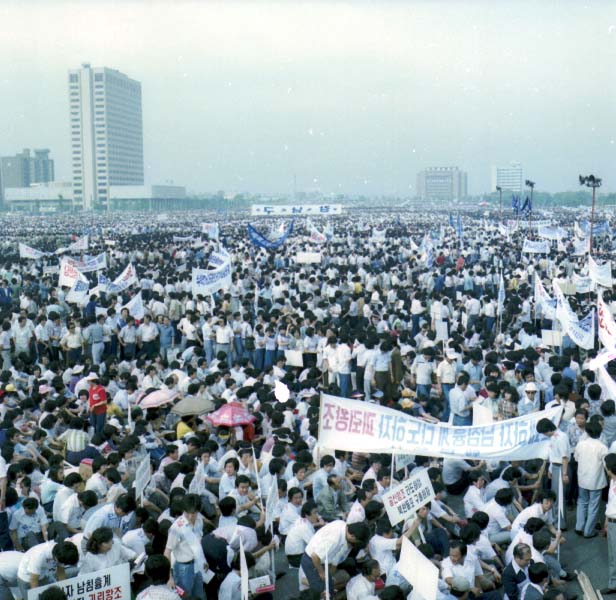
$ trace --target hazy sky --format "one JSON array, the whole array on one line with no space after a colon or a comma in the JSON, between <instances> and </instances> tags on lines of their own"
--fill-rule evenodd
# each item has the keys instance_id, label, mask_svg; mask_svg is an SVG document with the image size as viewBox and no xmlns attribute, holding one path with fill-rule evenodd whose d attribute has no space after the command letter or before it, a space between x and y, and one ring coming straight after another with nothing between
<instances>
[{"instance_id":1,"label":"hazy sky","mask_svg":"<svg viewBox=\"0 0 616 600\"><path fill-rule=\"evenodd\" d=\"M553 191L577 189L577 173L594 173L604 178L604 191L616 191L616 0L594 1L492 0L483 1L267 2L207 2L0 0L0 155L12 154L24 147L50 147L59 179L71 178L66 71L84 62L117 69L142 82L146 179L150 184L172 180L196 192L226 190L271 193L292 192L295 173L298 189L329 193L414 194L417 171L428 166L456 165L467 170L470 194L490 190L490 165L520 160L527 177L537 181L537 189Z\"/></svg>"}]
</instances>

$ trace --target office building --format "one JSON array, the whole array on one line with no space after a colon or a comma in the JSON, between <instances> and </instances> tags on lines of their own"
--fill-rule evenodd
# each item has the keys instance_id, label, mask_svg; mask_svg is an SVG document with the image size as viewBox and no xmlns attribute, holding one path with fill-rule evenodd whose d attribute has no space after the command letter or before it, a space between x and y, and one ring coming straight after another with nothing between
<instances>
[{"instance_id":1,"label":"office building","mask_svg":"<svg viewBox=\"0 0 616 600\"><path fill-rule=\"evenodd\" d=\"M433 200L450 201L465 198L467 195L467 173L461 170L457 167L431 167L419 172L417 176L417 195L423 200Z\"/></svg>"},{"instance_id":2,"label":"office building","mask_svg":"<svg viewBox=\"0 0 616 600\"><path fill-rule=\"evenodd\" d=\"M21 153L11 156L0 158L0 199L4 200L5 194L5 190L9 188L25 188L37 183L46 183L54 181L54 160L49 158L49 149L36 149L33 156L30 149L24 149Z\"/></svg>"},{"instance_id":3,"label":"office building","mask_svg":"<svg viewBox=\"0 0 616 600\"><path fill-rule=\"evenodd\" d=\"M141 84L116 70L103 67L92 67L86 63L79 69L69 71L69 96L72 162L73 166L73 189L75 208L102 210L108 207L110 186L138 186L144 184L143 137Z\"/></svg>"},{"instance_id":4,"label":"office building","mask_svg":"<svg viewBox=\"0 0 616 600\"><path fill-rule=\"evenodd\" d=\"M503 190L517 193L521 193L523 189L523 171L520 163L512 163L508 166L492 166L492 183L491 190L495 191L497 186Z\"/></svg>"}]
</instances>

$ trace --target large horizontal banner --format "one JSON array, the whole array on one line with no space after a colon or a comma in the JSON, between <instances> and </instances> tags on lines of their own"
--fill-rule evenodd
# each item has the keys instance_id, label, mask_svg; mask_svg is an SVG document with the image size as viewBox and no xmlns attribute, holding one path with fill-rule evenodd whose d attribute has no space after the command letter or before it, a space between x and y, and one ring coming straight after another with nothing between
<instances>
[{"instance_id":1,"label":"large horizontal banner","mask_svg":"<svg viewBox=\"0 0 616 600\"><path fill-rule=\"evenodd\" d=\"M251 216L257 216L302 215L335 215L342 214L343 204L328 204L324 205L251 205Z\"/></svg>"},{"instance_id":2,"label":"large horizontal banner","mask_svg":"<svg viewBox=\"0 0 616 600\"><path fill-rule=\"evenodd\" d=\"M545 240L540 241L536 241L525 239L523 244L522 253L538 253L545 254L549 253L549 242Z\"/></svg>"},{"instance_id":3,"label":"large horizontal banner","mask_svg":"<svg viewBox=\"0 0 616 600\"><path fill-rule=\"evenodd\" d=\"M104 252L96 256L88 256L83 258L83 260L75 259L69 257L65 257L64 260L69 264L83 273L106 269L107 267L106 253Z\"/></svg>"},{"instance_id":4,"label":"large horizontal banner","mask_svg":"<svg viewBox=\"0 0 616 600\"><path fill-rule=\"evenodd\" d=\"M329 450L361 451L367 453L398 453L450 458L513 460L545 459L548 455L549 439L536 432L536 425L541 418L548 418L557 423L562 409L558 407L517 418L482 426L457 426L429 423L396 410L373 404L323 394L321 398L321 412L318 441L320 446Z\"/></svg>"},{"instance_id":5,"label":"large horizontal banner","mask_svg":"<svg viewBox=\"0 0 616 600\"><path fill-rule=\"evenodd\" d=\"M193 296L201 295L205 296L212 295L222 289L227 291L231 284L231 265L229 260L225 264L214 269L192 269L192 292Z\"/></svg>"}]
</instances>

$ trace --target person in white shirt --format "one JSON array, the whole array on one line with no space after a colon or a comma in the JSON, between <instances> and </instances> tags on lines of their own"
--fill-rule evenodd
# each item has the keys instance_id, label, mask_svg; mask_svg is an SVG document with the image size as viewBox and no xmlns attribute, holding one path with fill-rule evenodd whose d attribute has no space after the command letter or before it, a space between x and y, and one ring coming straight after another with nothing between
<instances>
[{"instance_id":1,"label":"person in white shirt","mask_svg":"<svg viewBox=\"0 0 616 600\"><path fill-rule=\"evenodd\" d=\"M511 523L507 515L507 510L513 501L513 491L508 488L497 491L494 498L485 504L482 510L489 516L489 522L486 532L491 543L496 544L501 544L510 542L511 538Z\"/></svg>"},{"instance_id":2,"label":"person in white shirt","mask_svg":"<svg viewBox=\"0 0 616 600\"><path fill-rule=\"evenodd\" d=\"M103 527L94 531L88 541L86 547L86 554L81 561L79 573L81 575L98 571L122 564L136 558L136 553L130 549L123 546L120 540L114 537L113 531L107 527Z\"/></svg>"},{"instance_id":3,"label":"person in white shirt","mask_svg":"<svg viewBox=\"0 0 616 600\"><path fill-rule=\"evenodd\" d=\"M480 578L482 574L481 566L477 558L469 555L466 544L460 541L455 540L450 544L449 556L441 562L441 577L448 586L452 586L454 578L460 577L466 580L471 592L477 597L482 595L480 584Z\"/></svg>"},{"instance_id":4,"label":"person in white shirt","mask_svg":"<svg viewBox=\"0 0 616 600\"><path fill-rule=\"evenodd\" d=\"M180 597L176 591L171 589L168 585L171 569L169 560L160 554L149 556L145 563L145 573L150 581L150 585L136 596L136 600L180 600Z\"/></svg>"},{"instance_id":5,"label":"person in white shirt","mask_svg":"<svg viewBox=\"0 0 616 600\"><path fill-rule=\"evenodd\" d=\"M375 559L370 559L362 563L361 568L361 573L350 579L346 586L346 596L347 600L378 600L375 589L375 583L380 575L380 569L379 564Z\"/></svg>"},{"instance_id":6,"label":"person in white shirt","mask_svg":"<svg viewBox=\"0 0 616 600\"><path fill-rule=\"evenodd\" d=\"M609 480L609 485L608 500L605 512L605 527L607 531L608 561L609 568L608 575L608 583L606 588L600 590L602 595L612 594L616 593L616 454L610 453L605 458L605 466Z\"/></svg>"},{"instance_id":7,"label":"person in white shirt","mask_svg":"<svg viewBox=\"0 0 616 600\"><path fill-rule=\"evenodd\" d=\"M291 487L288 492L288 500L281 513L279 521L279 532L283 535L287 535L291 528L300 518L302 509L303 493L298 487Z\"/></svg>"},{"instance_id":8,"label":"person in white shirt","mask_svg":"<svg viewBox=\"0 0 616 600\"><path fill-rule=\"evenodd\" d=\"M324 523L318 514L317 506L314 501L310 500L305 502L301 509L300 518L295 521L289 529L286 536L285 545L285 552L288 561L291 566L297 568L300 566L300 561L306 547L315 533L315 528L322 526Z\"/></svg>"},{"instance_id":9,"label":"person in white shirt","mask_svg":"<svg viewBox=\"0 0 616 600\"><path fill-rule=\"evenodd\" d=\"M11 551L2 551L2 558L0 561L0 600L14 600L14 597L10 589L18 586L18 577L17 577L19 566L24 556L23 552Z\"/></svg>"},{"instance_id":10,"label":"person in white shirt","mask_svg":"<svg viewBox=\"0 0 616 600\"><path fill-rule=\"evenodd\" d=\"M604 458L608 453L608 449L600 439L602 431L601 425L595 421L590 421L586 424L585 433L589 436L577 443L574 456L577 462L577 468L579 492L576 514L576 533L583 534L585 538L591 538L597 535L595 528L598 516L601 499L602 489L606 487L607 481L604 469Z\"/></svg>"},{"instance_id":11,"label":"person in white shirt","mask_svg":"<svg viewBox=\"0 0 616 600\"><path fill-rule=\"evenodd\" d=\"M481 472L472 472L469 477L470 483L467 491L464 496L464 505L465 515L468 519L476 512L483 510L483 508L486 502L485 489L486 478Z\"/></svg>"},{"instance_id":12,"label":"person in white shirt","mask_svg":"<svg viewBox=\"0 0 616 600\"><path fill-rule=\"evenodd\" d=\"M325 590L325 559L327 555L328 563L336 567L347 558L353 548L360 550L364 549L370 539L370 531L366 523L355 523L348 525L343 521L336 520L322 527L311 539L301 559L301 571L312 592L321 593ZM333 589L333 582L330 571L329 589Z\"/></svg>"},{"instance_id":13,"label":"person in white shirt","mask_svg":"<svg viewBox=\"0 0 616 600\"><path fill-rule=\"evenodd\" d=\"M18 570L18 585L22 598L28 598L28 590L66 578L65 569L78 563L79 555L77 547L71 542L60 542L50 541L38 545L27 551L20 562Z\"/></svg>"},{"instance_id":14,"label":"person in white shirt","mask_svg":"<svg viewBox=\"0 0 616 600\"><path fill-rule=\"evenodd\" d=\"M356 493L356 499L350 509L346 520L347 524L358 523L364 522L366 518L365 508L372 497L361 487Z\"/></svg>"},{"instance_id":15,"label":"person in white shirt","mask_svg":"<svg viewBox=\"0 0 616 600\"><path fill-rule=\"evenodd\" d=\"M513 539L531 517L535 517L541 519L546 525L554 537L558 533L553 525L552 509L556 499L556 494L551 490L543 490L538 493L536 502L522 511L515 519L512 524L511 533Z\"/></svg>"}]
</instances>

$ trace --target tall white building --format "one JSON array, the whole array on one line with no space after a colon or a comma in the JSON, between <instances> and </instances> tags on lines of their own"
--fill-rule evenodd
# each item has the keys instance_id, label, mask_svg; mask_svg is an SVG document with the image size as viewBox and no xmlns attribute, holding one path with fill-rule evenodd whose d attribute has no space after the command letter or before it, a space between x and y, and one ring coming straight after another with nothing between
<instances>
[{"instance_id":1,"label":"tall white building","mask_svg":"<svg viewBox=\"0 0 616 600\"><path fill-rule=\"evenodd\" d=\"M144 185L143 137L141 84L116 70L100 67L93 68L85 62L81 69L69 70L69 96L73 174L74 207L86 210L107 208L109 200L109 186Z\"/></svg>"},{"instance_id":2,"label":"tall white building","mask_svg":"<svg viewBox=\"0 0 616 600\"><path fill-rule=\"evenodd\" d=\"M491 190L494 191L498 185L504 190L519 193L521 193L523 188L523 171L520 163L512 163L508 166L492 166L492 185Z\"/></svg>"},{"instance_id":3,"label":"tall white building","mask_svg":"<svg viewBox=\"0 0 616 600\"><path fill-rule=\"evenodd\" d=\"M468 194L467 191L467 173L461 170L457 167L430 167L419 172L417 176L417 194L422 199L448 201L465 198Z\"/></svg>"}]
</instances>

